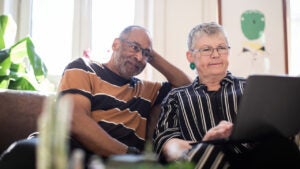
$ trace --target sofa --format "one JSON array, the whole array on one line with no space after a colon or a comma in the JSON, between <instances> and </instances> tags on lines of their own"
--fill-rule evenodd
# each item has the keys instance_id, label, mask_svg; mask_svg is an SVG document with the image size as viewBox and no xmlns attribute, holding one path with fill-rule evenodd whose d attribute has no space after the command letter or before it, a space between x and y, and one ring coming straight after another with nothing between
<instances>
[{"instance_id":1,"label":"sofa","mask_svg":"<svg viewBox=\"0 0 300 169\"><path fill-rule=\"evenodd\" d=\"M37 131L37 122L38 118L42 111L44 102L47 97L55 93L46 93L34 91L25 91L4 89L0 89L0 154L11 145L15 141L26 138L30 133ZM147 127L147 138L150 142L152 137L153 131L159 116L160 107L158 106L153 109L152 118L149 119Z\"/></svg>"},{"instance_id":2,"label":"sofa","mask_svg":"<svg viewBox=\"0 0 300 169\"><path fill-rule=\"evenodd\" d=\"M26 138L29 134L37 130L37 121L39 116L42 111L43 105L44 100L51 94L34 91L25 91L4 89L0 89L0 154L11 144L15 141Z\"/></svg>"}]
</instances>

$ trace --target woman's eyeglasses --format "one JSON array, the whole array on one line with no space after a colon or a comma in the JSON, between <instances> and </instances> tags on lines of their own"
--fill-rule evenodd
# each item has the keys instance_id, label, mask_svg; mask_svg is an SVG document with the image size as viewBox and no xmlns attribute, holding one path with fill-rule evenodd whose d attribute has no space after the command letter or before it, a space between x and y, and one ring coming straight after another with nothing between
<instances>
[{"instance_id":1,"label":"woman's eyeglasses","mask_svg":"<svg viewBox=\"0 0 300 169\"><path fill-rule=\"evenodd\" d=\"M197 49L191 49L192 52L199 52L201 56L211 56L213 53L215 49L217 51L219 55L223 55L228 54L228 52L230 48L230 46L220 46L216 48L208 47Z\"/></svg>"}]
</instances>

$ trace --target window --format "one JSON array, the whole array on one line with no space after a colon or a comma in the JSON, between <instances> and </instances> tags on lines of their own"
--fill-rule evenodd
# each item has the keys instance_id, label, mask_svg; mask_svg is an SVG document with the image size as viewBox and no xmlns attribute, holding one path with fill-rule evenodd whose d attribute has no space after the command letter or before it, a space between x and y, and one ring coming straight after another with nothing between
<instances>
[{"instance_id":1,"label":"window","mask_svg":"<svg viewBox=\"0 0 300 169\"><path fill-rule=\"evenodd\" d=\"M61 75L66 65L74 58L81 56L83 52L80 48L80 53L74 51L77 45L81 47L79 43L89 41L91 42L92 59L100 60L102 62L107 61L110 57L111 44L113 40L124 27L134 23L135 0L110 0L106 1L98 0L83 0L79 1L69 0L33 0L32 21L32 26L31 35L35 44L38 53L45 63L48 69L49 77ZM77 16L84 17L89 17L83 13L83 7L87 12L92 11L92 32L91 37L84 37L85 41L81 39L77 40L73 32L83 35L81 31L87 27ZM74 31L74 26L77 30L82 29L78 32ZM57 76L53 81L57 82ZM80 4L76 6L75 2ZM87 31L90 29L86 29L83 31ZM84 44L88 46L90 44ZM88 6L81 5L83 4Z\"/></svg>"},{"instance_id":2,"label":"window","mask_svg":"<svg viewBox=\"0 0 300 169\"><path fill-rule=\"evenodd\" d=\"M92 44L91 48L92 58L101 62L106 62L110 58L111 52L111 46L113 41L125 27L134 23L134 16L135 0L108 0L110 1L93 0L92 11Z\"/></svg>"},{"instance_id":3,"label":"window","mask_svg":"<svg viewBox=\"0 0 300 169\"><path fill-rule=\"evenodd\" d=\"M32 22L32 29L31 34L38 53L47 66L49 75L61 75L64 68L71 58L72 48L73 10L73 0L35 0L33 1Z\"/></svg>"}]
</instances>

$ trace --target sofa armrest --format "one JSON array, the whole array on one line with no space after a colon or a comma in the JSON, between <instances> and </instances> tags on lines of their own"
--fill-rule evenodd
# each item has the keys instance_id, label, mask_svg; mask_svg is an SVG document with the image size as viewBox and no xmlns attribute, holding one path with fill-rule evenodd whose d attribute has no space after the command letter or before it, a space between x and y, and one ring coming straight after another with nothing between
<instances>
[{"instance_id":1,"label":"sofa armrest","mask_svg":"<svg viewBox=\"0 0 300 169\"><path fill-rule=\"evenodd\" d=\"M0 154L12 143L17 140L25 138L31 133L37 130L37 121L38 117L42 111L43 104L45 99L49 94L32 91L6 90L0 90L0 138L1 136L0 143Z\"/></svg>"}]
</instances>

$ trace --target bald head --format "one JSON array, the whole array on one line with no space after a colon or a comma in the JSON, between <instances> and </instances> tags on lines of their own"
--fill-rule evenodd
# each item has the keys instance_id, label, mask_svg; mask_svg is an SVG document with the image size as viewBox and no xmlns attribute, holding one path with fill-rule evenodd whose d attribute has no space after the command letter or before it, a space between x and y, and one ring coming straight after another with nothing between
<instances>
[{"instance_id":1,"label":"bald head","mask_svg":"<svg viewBox=\"0 0 300 169\"><path fill-rule=\"evenodd\" d=\"M120 33L119 38L122 39L127 39L132 36L133 36L138 39L143 38L145 41L146 39L152 48L152 41L149 31L143 27L136 25L132 25L127 27Z\"/></svg>"},{"instance_id":2,"label":"bald head","mask_svg":"<svg viewBox=\"0 0 300 169\"><path fill-rule=\"evenodd\" d=\"M136 25L132 25L127 27L120 33L119 38L124 38L128 37L131 32L135 30L139 30L143 31L147 34L149 35L149 34L148 30L140 26Z\"/></svg>"}]
</instances>

